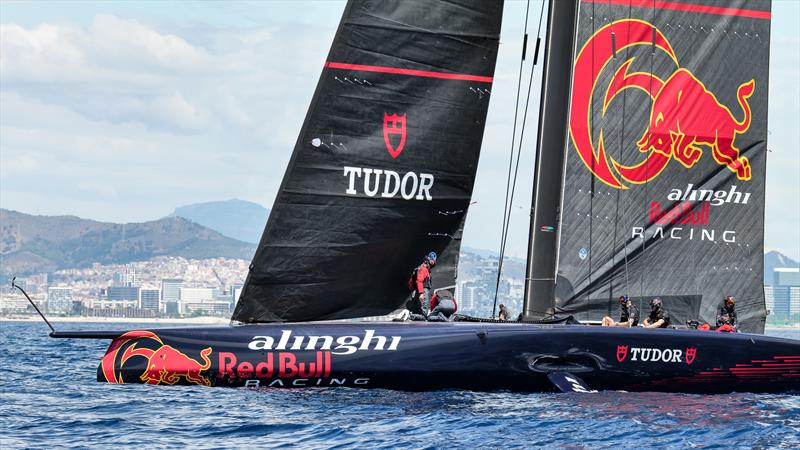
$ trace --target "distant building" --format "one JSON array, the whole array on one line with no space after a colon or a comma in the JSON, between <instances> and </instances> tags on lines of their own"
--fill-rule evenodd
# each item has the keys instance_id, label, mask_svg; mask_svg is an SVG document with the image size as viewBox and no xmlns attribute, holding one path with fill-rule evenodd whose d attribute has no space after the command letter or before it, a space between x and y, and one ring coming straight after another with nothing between
<instances>
[{"instance_id":1,"label":"distant building","mask_svg":"<svg viewBox=\"0 0 800 450\"><path fill-rule=\"evenodd\" d=\"M218 300L215 296L215 289L211 288L184 288L180 288L180 299L178 305L178 310L180 314L192 314L199 311L205 314L223 314L230 312L230 303L227 298L224 300Z\"/></svg>"},{"instance_id":2,"label":"distant building","mask_svg":"<svg viewBox=\"0 0 800 450\"><path fill-rule=\"evenodd\" d=\"M139 307L143 309L158 311L160 311L160 307L161 293L160 289L154 288L141 288L139 292Z\"/></svg>"},{"instance_id":3,"label":"distant building","mask_svg":"<svg viewBox=\"0 0 800 450\"><path fill-rule=\"evenodd\" d=\"M55 314L69 314L72 310L72 288L68 287L48 287L48 293L47 312Z\"/></svg>"},{"instance_id":4,"label":"distant building","mask_svg":"<svg viewBox=\"0 0 800 450\"><path fill-rule=\"evenodd\" d=\"M790 268L782 267L780 268L775 268L773 272L773 286L800 286L800 268Z\"/></svg>"},{"instance_id":5,"label":"distant building","mask_svg":"<svg viewBox=\"0 0 800 450\"><path fill-rule=\"evenodd\" d=\"M106 289L105 294L92 303L92 308L105 309L113 309L138 308L139 302L140 288L136 286L111 286Z\"/></svg>"},{"instance_id":6,"label":"distant building","mask_svg":"<svg viewBox=\"0 0 800 450\"><path fill-rule=\"evenodd\" d=\"M236 304L237 304L243 288L243 284L233 284L230 286L231 302L231 307L234 308Z\"/></svg>"},{"instance_id":7,"label":"distant building","mask_svg":"<svg viewBox=\"0 0 800 450\"><path fill-rule=\"evenodd\" d=\"M7 296L0 293L0 312L8 314L15 313L24 313L29 312L30 303L27 300L22 294L16 295L13 292ZM33 311L31 307L30 311Z\"/></svg>"},{"instance_id":8,"label":"distant building","mask_svg":"<svg viewBox=\"0 0 800 450\"><path fill-rule=\"evenodd\" d=\"M115 274L115 281L118 286L126 286L124 287L136 286L137 284L136 272L135 267L126 266L125 271L120 273Z\"/></svg>"},{"instance_id":9,"label":"distant building","mask_svg":"<svg viewBox=\"0 0 800 450\"><path fill-rule=\"evenodd\" d=\"M475 305L477 288L474 281L468 281L461 284L459 291L459 298L457 298L459 305L459 309L465 311L472 311L475 309Z\"/></svg>"},{"instance_id":10,"label":"distant building","mask_svg":"<svg viewBox=\"0 0 800 450\"><path fill-rule=\"evenodd\" d=\"M764 285L764 291L766 308L770 315L774 315L774 296L773 287L770 285Z\"/></svg>"},{"instance_id":11,"label":"distant building","mask_svg":"<svg viewBox=\"0 0 800 450\"><path fill-rule=\"evenodd\" d=\"M791 315L796 314L800 314L800 268L789 268L783 267L774 269L773 276L772 296L773 296L773 310L775 318L787 318Z\"/></svg>"},{"instance_id":12,"label":"distant building","mask_svg":"<svg viewBox=\"0 0 800 450\"><path fill-rule=\"evenodd\" d=\"M107 297L109 301L116 302L126 301L129 302L138 302L139 298L139 294L140 288L135 286L113 286L108 288L107 293Z\"/></svg>"},{"instance_id":13,"label":"distant building","mask_svg":"<svg viewBox=\"0 0 800 450\"><path fill-rule=\"evenodd\" d=\"M177 279L163 279L161 283L161 303L168 315L175 315L179 314L178 303L180 299L180 291L183 285L183 280Z\"/></svg>"}]
</instances>

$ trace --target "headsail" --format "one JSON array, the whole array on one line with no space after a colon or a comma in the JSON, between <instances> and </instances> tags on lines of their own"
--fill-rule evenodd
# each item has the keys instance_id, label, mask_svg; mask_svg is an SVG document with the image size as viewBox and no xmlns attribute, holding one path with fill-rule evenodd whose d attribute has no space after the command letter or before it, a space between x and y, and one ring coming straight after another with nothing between
<instances>
[{"instance_id":1,"label":"headsail","mask_svg":"<svg viewBox=\"0 0 800 450\"><path fill-rule=\"evenodd\" d=\"M611 300L624 293L643 302L660 295L676 323L695 317L712 323L723 295L735 295L742 331L763 332L765 312L762 278L770 16L770 1L746 0L723 2L704 1L582 0L579 11L561 223L556 308L579 318L597 319L606 314L616 314L616 306Z\"/></svg>"},{"instance_id":2,"label":"headsail","mask_svg":"<svg viewBox=\"0 0 800 450\"><path fill-rule=\"evenodd\" d=\"M491 89L499 41L502 1L409 1L353 0L348 3L245 284L232 319L243 322L296 321L349 318L385 314L403 305L408 297L407 278L425 253L432 250L444 254L433 278L437 285L453 285L462 223L469 206Z\"/></svg>"}]
</instances>

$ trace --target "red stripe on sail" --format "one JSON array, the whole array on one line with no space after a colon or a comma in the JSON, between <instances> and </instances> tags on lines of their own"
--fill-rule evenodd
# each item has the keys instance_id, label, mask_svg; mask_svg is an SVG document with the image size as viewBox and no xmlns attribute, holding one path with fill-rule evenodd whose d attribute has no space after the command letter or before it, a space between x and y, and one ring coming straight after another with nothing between
<instances>
[{"instance_id":1,"label":"red stripe on sail","mask_svg":"<svg viewBox=\"0 0 800 450\"><path fill-rule=\"evenodd\" d=\"M664 9L709 14L744 17L758 19L771 20L771 12L767 11L722 7L705 5L680 3L669 1L635 0L581 0L585 3L609 4L618 5Z\"/></svg>"},{"instance_id":2,"label":"red stripe on sail","mask_svg":"<svg viewBox=\"0 0 800 450\"><path fill-rule=\"evenodd\" d=\"M328 61L325 63L325 67L336 69L340 69L367 72L386 73L421 77L445 79L471 81L490 83L493 81L493 77L465 74L440 72L417 70L383 66L362 65Z\"/></svg>"}]
</instances>

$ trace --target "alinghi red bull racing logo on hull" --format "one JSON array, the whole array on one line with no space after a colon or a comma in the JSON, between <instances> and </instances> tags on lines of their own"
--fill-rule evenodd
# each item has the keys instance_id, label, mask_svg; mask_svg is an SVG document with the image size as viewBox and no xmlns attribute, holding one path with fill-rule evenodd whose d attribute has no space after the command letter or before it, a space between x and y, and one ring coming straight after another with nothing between
<instances>
[{"instance_id":1,"label":"alinghi red bull racing logo on hull","mask_svg":"<svg viewBox=\"0 0 800 450\"><path fill-rule=\"evenodd\" d=\"M751 112L748 100L755 91L755 80L746 81L738 87L737 96L742 118L738 120L728 107L719 102L716 97L692 72L680 66L673 48L661 31L647 21L627 19L614 22L598 30L585 44L578 54L575 63L570 115L570 136L581 160L597 179L614 188L628 189L629 184L643 184L656 178L665 168L670 160L674 159L689 170L694 166L707 148L716 162L734 172L739 180L748 181L752 176L749 158L740 155L740 150L735 144L736 136L748 131L751 121ZM641 162L631 165L624 165L607 154L602 129L596 146L592 132L592 100L598 81L607 65L627 48L645 44L663 52L674 62L677 69L666 81L651 73L628 72L635 58L630 58L621 65L606 88L603 103L603 115L617 94L631 88L645 92L652 99L649 124L636 145L646 156Z\"/></svg>"}]
</instances>

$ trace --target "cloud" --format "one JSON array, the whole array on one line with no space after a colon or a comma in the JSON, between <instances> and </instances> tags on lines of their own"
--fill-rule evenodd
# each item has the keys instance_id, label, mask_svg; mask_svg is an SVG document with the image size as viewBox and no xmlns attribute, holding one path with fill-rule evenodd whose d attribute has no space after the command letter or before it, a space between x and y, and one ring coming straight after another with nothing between
<instances>
[{"instance_id":1,"label":"cloud","mask_svg":"<svg viewBox=\"0 0 800 450\"><path fill-rule=\"evenodd\" d=\"M48 214L74 214L95 219L116 221L149 220L170 213L175 206L201 201L236 197L271 205L302 122L336 25L335 21L319 26L280 24L270 26L181 26L148 23L109 14L97 14L83 26L61 22L43 23L25 27L11 23L0 24L0 171L3 177L2 207Z\"/></svg>"}]
</instances>

